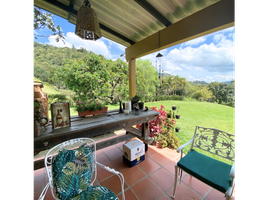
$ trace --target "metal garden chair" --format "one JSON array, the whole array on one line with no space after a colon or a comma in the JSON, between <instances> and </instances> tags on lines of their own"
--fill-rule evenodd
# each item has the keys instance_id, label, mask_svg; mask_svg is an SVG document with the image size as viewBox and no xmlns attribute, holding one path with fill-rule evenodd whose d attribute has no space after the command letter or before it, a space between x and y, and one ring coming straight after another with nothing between
<instances>
[{"instance_id":1,"label":"metal garden chair","mask_svg":"<svg viewBox=\"0 0 268 200\"><path fill-rule=\"evenodd\" d=\"M54 147L46 154L45 161L45 166L49 180L46 186L40 195L39 200L43 200L49 187L51 188L51 192L54 199L67 200L89 200L93 199L110 200L118 200L115 194L109 189L105 187L99 186L93 186L93 184L96 179L97 173L97 169L96 164L104 169L117 175L121 181L122 197L123 200L125 199L124 192L124 179L123 175L115 170L101 164L97 162L96 157L96 143L92 139L88 138L79 138L77 139L73 139L62 143Z\"/></svg>"},{"instance_id":2,"label":"metal garden chair","mask_svg":"<svg viewBox=\"0 0 268 200\"><path fill-rule=\"evenodd\" d=\"M192 139L187 143L179 147L177 150L178 153L181 152L181 158L175 166L175 181L173 194L172 198L175 198L176 186L177 186L178 170L180 174L180 184L181 182L182 174L182 170L191 175L210 186L223 193L225 193L226 199L230 199L231 198L235 182L235 163L234 161L232 166L204 155L194 150L193 148L197 149L198 148L217 155L230 160L235 161L234 135L215 129L196 126L195 133ZM191 143L191 147L188 153L183 158L183 148Z\"/></svg>"}]
</instances>

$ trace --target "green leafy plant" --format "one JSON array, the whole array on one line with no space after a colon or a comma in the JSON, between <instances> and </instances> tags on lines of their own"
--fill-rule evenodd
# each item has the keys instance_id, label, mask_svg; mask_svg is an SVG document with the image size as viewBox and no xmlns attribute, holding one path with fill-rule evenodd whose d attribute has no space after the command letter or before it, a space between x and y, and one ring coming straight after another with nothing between
<instances>
[{"instance_id":1,"label":"green leafy plant","mask_svg":"<svg viewBox=\"0 0 268 200\"><path fill-rule=\"evenodd\" d=\"M92 111L101 110L105 107L105 105L101 103L97 100L93 101L95 100L91 100L87 103L88 102L78 101L77 101L75 106L75 110L79 112L83 112L88 110Z\"/></svg>"},{"instance_id":2,"label":"green leafy plant","mask_svg":"<svg viewBox=\"0 0 268 200\"><path fill-rule=\"evenodd\" d=\"M167 147L175 149L179 147L180 145L179 139L178 139L173 130L174 129L167 130L169 129L165 129L164 132L165 133L160 133L158 137L158 141L162 148Z\"/></svg>"}]
</instances>

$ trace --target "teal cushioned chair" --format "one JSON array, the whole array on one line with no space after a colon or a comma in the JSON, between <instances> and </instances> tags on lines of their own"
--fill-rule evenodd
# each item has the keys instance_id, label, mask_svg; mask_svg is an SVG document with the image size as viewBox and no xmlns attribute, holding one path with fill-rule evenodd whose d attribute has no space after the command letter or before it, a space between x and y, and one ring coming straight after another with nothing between
<instances>
[{"instance_id":1,"label":"teal cushioned chair","mask_svg":"<svg viewBox=\"0 0 268 200\"><path fill-rule=\"evenodd\" d=\"M195 133L192 139L187 143L178 148L177 153L181 152L181 158L175 166L175 181L173 194L172 198L175 198L176 186L177 185L178 169L180 173L180 182L182 175L182 170L194 177L207 184L226 195L226 199L229 199L232 195L234 185L235 171L234 173L235 164L232 166L202 154L193 149L193 147L198 148L225 158L234 161L235 154L234 147L234 135L215 129L196 126ZM191 143L190 151L183 158L183 148Z\"/></svg>"},{"instance_id":2,"label":"teal cushioned chair","mask_svg":"<svg viewBox=\"0 0 268 200\"><path fill-rule=\"evenodd\" d=\"M96 179L97 171L96 164L103 168L115 174L119 177L121 181L122 195L122 199L125 199L124 194L124 178L122 174L112 169L101 164L96 161L96 144L92 139L88 138L79 138L77 139L69 140L54 147L48 152L45 158L45 165L48 175L49 181L38 199L43 199L50 185L52 195L54 199L67 200L118 200L117 196L109 189L105 187L99 186L93 186L93 184ZM50 168L47 166L50 165Z\"/></svg>"}]
</instances>

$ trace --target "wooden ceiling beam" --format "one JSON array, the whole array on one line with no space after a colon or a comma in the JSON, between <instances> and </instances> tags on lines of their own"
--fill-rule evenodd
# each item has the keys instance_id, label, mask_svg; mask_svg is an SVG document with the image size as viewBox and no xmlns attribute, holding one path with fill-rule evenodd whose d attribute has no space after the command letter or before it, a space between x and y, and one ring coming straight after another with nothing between
<instances>
[{"instance_id":1,"label":"wooden ceiling beam","mask_svg":"<svg viewBox=\"0 0 268 200\"><path fill-rule=\"evenodd\" d=\"M135 59L166 48L200 37L220 30L234 26L235 18L235 9L234 0L222 0L185 18L175 23L160 31L160 34L158 32L142 40L127 48L125 52L126 54L126 60L130 61L131 59ZM160 44L158 44L159 38L159 34L160 36Z\"/></svg>"}]
</instances>

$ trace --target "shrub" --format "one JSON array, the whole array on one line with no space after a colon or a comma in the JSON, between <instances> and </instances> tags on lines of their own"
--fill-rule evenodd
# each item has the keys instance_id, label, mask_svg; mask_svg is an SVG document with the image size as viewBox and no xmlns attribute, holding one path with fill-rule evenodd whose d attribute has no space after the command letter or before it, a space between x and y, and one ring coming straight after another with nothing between
<instances>
[{"instance_id":1,"label":"shrub","mask_svg":"<svg viewBox=\"0 0 268 200\"><path fill-rule=\"evenodd\" d=\"M174 119L168 119L167 116L167 111L166 113L165 108L162 104L159 110L155 107L152 107L153 110L159 112L159 114L157 118L151 121L149 121L149 135L154 141L158 141L162 147L177 148L179 147L179 140L175 134L174 132L174 128L177 121ZM138 123L137 128L141 130L141 124L139 124Z\"/></svg>"},{"instance_id":2,"label":"shrub","mask_svg":"<svg viewBox=\"0 0 268 200\"><path fill-rule=\"evenodd\" d=\"M150 108L155 111L159 112L159 114L157 118L151 121L149 121L149 136L154 139L155 142L157 138L158 134L163 131L162 127L166 124L167 116L166 117L167 112L163 109L165 109L165 107L161 105L161 106L159 110L155 107ZM137 127L137 128L141 130L141 128L142 124L138 124Z\"/></svg>"},{"instance_id":3,"label":"shrub","mask_svg":"<svg viewBox=\"0 0 268 200\"><path fill-rule=\"evenodd\" d=\"M177 137L174 132L174 129L165 129L164 132L159 134L158 141L162 148L167 147L175 149L177 149L180 145L179 139Z\"/></svg>"}]
</instances>

